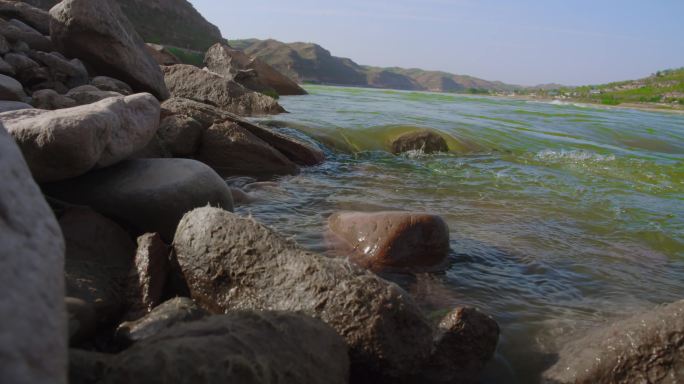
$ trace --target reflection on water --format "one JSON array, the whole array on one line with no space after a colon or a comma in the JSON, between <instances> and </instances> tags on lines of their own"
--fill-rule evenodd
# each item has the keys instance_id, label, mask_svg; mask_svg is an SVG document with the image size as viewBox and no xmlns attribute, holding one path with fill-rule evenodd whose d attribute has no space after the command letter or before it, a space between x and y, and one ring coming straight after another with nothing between
<instances>
[{"instance_id":1,"label":"reflection on water","mask_svg":"<svg viewBox=\"0 0 684 384\"><path fill-rule=\"evenodd\" d=\"M436 318L453 305L474 305L494 316L503 328L498 355L487 376L490 382L534 382L562 343L589 327L684 297L684 158L684 116L677 115L444 94L323 87L309 87L310 96L286 97L280 100L290 114L273 117L268 123L327 146L328 161L320 166L303 170L301 175L284 178L278 186L258 190L261 200L239 209L280 230L307 248L324 252L323 233L326 219L333 211L347 209L364 210L401 209L441 214L450 225L452 253L449 268L443 273L415 276L387 276L410 290L429 315ZM394 156L386 152L393 137L417 129L432 129L447 138L451 152L446 154Z\"/></svg>"}]
</instances>

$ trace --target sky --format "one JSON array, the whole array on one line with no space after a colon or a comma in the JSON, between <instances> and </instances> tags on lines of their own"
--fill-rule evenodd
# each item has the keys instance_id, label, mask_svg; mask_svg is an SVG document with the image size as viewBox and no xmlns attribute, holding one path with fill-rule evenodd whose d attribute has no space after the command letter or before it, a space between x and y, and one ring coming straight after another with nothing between
<instances>
[{"instance_id":1,"label":"sky","mask_svg":"<svg viewBox=\"0 0 684 384\"><path fill-rule=\"evenodd\" d=\"M431 70L440 70L522 85L557 83L568 85L587 85L645 77L659 70L684 66L684 0L376 0L260 0L252 2L224 0L189 0L193 5L229 39L248 38L271 38L286 42L302 41L316 43L331 51L332 55L350 58L362 65L413 67Z\"/></svg>"}]
</instances>

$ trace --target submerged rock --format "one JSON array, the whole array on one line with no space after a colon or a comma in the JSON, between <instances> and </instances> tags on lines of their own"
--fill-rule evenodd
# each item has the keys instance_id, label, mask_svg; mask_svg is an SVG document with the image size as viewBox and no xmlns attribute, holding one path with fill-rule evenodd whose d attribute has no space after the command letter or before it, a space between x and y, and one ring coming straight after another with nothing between
<instances>
[{"instance_id":1,"label":"submerged rock","mask_svg":"<svg viewBox=\"0 0 684 384\"><path fill-rule=\"evenodd\" d=\"M424 153L428 154L436 152L448 152L449 148L444 138L440 135L431 131L425 131L413 132L402 135L394 140L391 145L393 154L397 154L412 151L421 151Z\"/></svg>"},{"instance_id":2,"label":"submerged rock","mask_svg":"<svg viewBox=\"0 0 684 384\"><path fill-rule=\"evenodd\" d=\"M352 260L365 267L376 271L380 271L387 268L406 268L435 266L443 262L447 257L449 250L449 230L447 224L439 216L419 213L386 211L373 213L353 212L342 212L334 214L328 220L331 241L333 246L342 252L350 252Z\"/></svg>"},{"instance_id":3,"label":"submerged rock","mask_svg":"<svg viewBox=\"0 0 684 384\"><path fill-rule=\"evenodd\" d=\"M214 316L201 320L177 325L135 345L114 358L102 380L101 384L202 384L225 383L256 384L271 383L348 384L349 361L344 341L325 323L302 314L271 312L251 312L239 311L220 316Z\"/></svg>"},{"instance_id":4,"label":"submerged rock","mask_svg":"<svg viewBox=\"0 0 684 384\"><path fill-rule=\"evenodd\" d=\"M0 383L33 384L66 383L67 319L64 301L64 241L55 217L33 179L18 147L0 124L0 210L0 287L2 294L0 301L0 314L2 321L0 328Z\"/></svg>"},{"instance_id":5,"label":"submerged rock","mask_svg":"<svg viewBox=\"0 0 684 384\"><path fill-rule=\"evenodd\" d=\"M620 383L644 383L665 384L684 382L684 299L635 316L589 332L585 337L572 341L560 350L558 362L543 374L543 383L562 384L568 383L585 384Z\"/></svg>"},{"instance_id":6,"label":"submerged rock","mask_svg":"<svg viewBox=\"0 0 684 384\"><path fill-rule=\"evenodd\" d=\"M432 346L432 329L406 292L366 271L354 268L342 259L332 259L304 251L251 219L244 219L223 210L212 208L201 208L188 213L179 224L174 241L174 247L178 262L188 284L192 297L205 307L216 312L241 309L299 311L321 319L333 327L348 343L354 376L360 378L384 377L398 379L414 374L427 358Z\"/></svg>"},{"instance_id":7,"label":"submerged rock","mask_svg":"<svg viewBox=\"0 0 684 384\"><path fill-rule=\"evenodd\" d=\"M158 65L149 54L145 44L129 21L121 11L116 2L104 0L63 0L50 10L51 20L50 27L51 37L56 47L67 56L80 58L96 69L100 73L105 74L124 81L137 91L151 93L161 100L168 98L169 93Z\"/></svg>"}]
</instances>

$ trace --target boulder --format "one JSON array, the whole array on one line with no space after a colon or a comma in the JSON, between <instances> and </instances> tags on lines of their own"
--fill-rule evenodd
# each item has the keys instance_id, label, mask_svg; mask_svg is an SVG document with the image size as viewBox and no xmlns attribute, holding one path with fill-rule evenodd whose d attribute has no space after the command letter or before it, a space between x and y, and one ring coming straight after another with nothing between
<instances>
[{"instance_id":1,"label":"boulder","mask_svg":"<svg viewBox=\"0 0 684 384\"><path fill-rule=\"evenodd\" d=\"M449 148L444 138L440 135L431 131L426 130L424 131L412 132L404 134L395 139L391 144L392 151L394 154L398 154L411 151L421 151L424 153L428 154L436 152L448 152Z\"/></svg>"},{"instance_id":2,"label":"boulder","mask_svg":"<svg viewBox=\"0 0 684 384\"><path fill-rule=\"evenodd\" d=\"M185 383L202 384L225 383L255 384L274 383L347 384L349 374L349 364L345 343L331 328L320 321L300 314L271 312L245 312L241 311L177 325L147 340L138 343L115 357L102 380L102 384L175 384Z\"/></svg>"},{"instance_id":3,"label":"boulder","mask_svg":"<svg viewBox=\"0 0 684 384\"><path fill-rule=\"evenodd\" d=\"M11 76L15 76L16 73L13 66L6 62L4 59L0 58L0 74Z\"/></svg>"},{"instance_id":4,"label":"boulder","mask_svg":"<svg viewBox=\"0 0 684 384\"><path fill-rule=\"evenodd\" d=\"M557 384L574 383L578 384L629 383L652 383L656 384L677 383L684 381L684 299L677 302L657 308L591 331L586 336L574 339L561 349L558 361L543 374L542 382Z\"/></svg>"},{"instance_id":5,"label":"boulder","mask_svg":"<svg viewBox=\"0 0 684 384\"><path fill-rule=\"evenodd\" d=\"M198 121L191 117L183 115L173 115L165 118L160 122L160 126L158 131L158 135L164 145L171 153L174 157L190 157L197 154L202 138L204 127Z\"/></svg>"},{"instance_id":6,"label":"boulder","mask_svg":"<svg viewBox=\"0 0 684 384\"><path fill-rule=\"evenodd\" d=\"M27 44L29 48L49 52L53 50L53 45L50 39L43 35L39 32L25 24L15 19L8 21L0 19L0 35L3 35L7 41L14 44L20 42Z\"/></svg>"},{"instance_id":7,"label":"boulder","mask_svg":"<svg viewBox=\"0 0 684 384\"><path fill-rule=\"evenodd\" d=\"M131 159L144 159L151 158L153 159L170 158L174 157L172 153L167 149L165 144L157 133L148 144L145 148L135 153L131 157Z\"/></svg>"},{"instance_id":8,"label":"boulder","mask_svg":"<svg viewBox=\"0 0 684 384\"><path fill-rule=\"evenodd\" d=\"M90 85L94 86L103 91L110 91L119 93L123 95L129 95L133 93L132 89L129 85L124 82L110 77L104 76L97 76L91 80Z\"/></svg>"},{"instance_id":9,"label":"boulder","mask_svg":"<svg viewBox=\"0 0 684 384\"><path fill-rule=\"evenodd\" d=\"M77 102L69 97L62 95L51 89L44 89L33 92L31 103L36 108L47 110L54 110L59 109L72 108L77 106Z\"/></svg>"},{"instance_id":10,"label":"boulder","mask_svg":"<svg viewBox=\"0 0 684 384\"><path fill-rule=\"evenodd\" d=\"M0 101L0 113L19 110L27 109L31 109L34 107L26 103L17 101Z\"/></svg>"},{"instance_id":11,"label":"boulder","mask_svg":"<svg viewBox=\"0 0 684 384\"><path fill-rule=\"evenodd\" d=\"M181 61L176 56L163 46L157 44L147 43L146 47L148 51L152 57L159 65L166 66L181 64Z\"/></svg>"},{"instance_id":12,"label":"boulder","mask_svg":"<svg viewBox=\"0 0 684 384\"><path fill-rule=\"evenodd\" d=\"M70 208L59 220L66 242L66 252L65 275L67 286L67 295L84 301L94 307L98 323L106 325L118 320L125 308L126 299L125 292L127 279L135 253L135 245L129 234L113 221L87 208Z\"/></svg>"},{"instance_id":13,"label":"boulder","mask_svg":"<svg viewBox=\"0 0 684 384\"><path fill-rule=\"evenodd\" d=\"M348 343L354 379L382 377L392 380L415 374L428 356L432 346L432 329L408 294L397 286L383 280L369 272L352 267L346 260L328 258L304 251L253 220L239 217L221 209L205 207L186 214L178 227L173 244L176 256L192 296L200 305L214 312L221 312L242 309L298 311L321 319L334 328Z\"/></svg>"},{"instance_id":14,"label":"boulder","mask_svg":"<svg viewBox=\"0 0 684 384\"><path fill-rule=\"evenodd\" d=\"M292 80L257 58L250 57L243 52L232 48L224 43L217 43L208 50L205 56L205 64L211 71L238 82L247 88L259 92L266 92L267 94L273 91L279 95L304 95L308 93ZM243 71L252 71L254 75L244 79L237 75Z\"/></svg>"},{"instance_id":15,"label":"boulder","mask_svg":"<svg viewBox=\"0 0 684 384\"><path fill-rule=\"evenodd\" d=\"M136 320L125 322L119 325L116 331L116 338L119 343L126 345L148 339L177 324L199 320L208 316L208 312L198 306L193 300L183 297L178 297L167 301L156 307L148 314Z\"/></svg>"},{"instance_id":16,"label":"boulder","mask_svg":"<svg viewBox=\"0 0 684 384\"><path fill-rule=\"evenodd\" d=\"M87 205L108 216L119 220L136 229L138 233L159 233L166 242L170 241L173 237L177 224L185 213L199 207L210 205L232 210L232 200L230 192L224 181L209 167L195 160L181 159L139 159L124 162L115 166L95 171L80 177L62 182L47 184L43 186L47 195L78 205Z\"/></svg>"},{"instance_id":17,"label":"boulder","mask_svg":"<svg viewBox=\"0 0 684 384\"><path fill-rule=\"evenodd\" d=\"M106 99L114 97L118 97L123 96L117 92L107 91L103 91L98 88L91 85L84 85L71 89L64 95L76 101L77 105L85 105L97 102Z\"/></svg>"},{"instance_id":18,"label":"boulder","mask_svg":"<svg viewBox=\"0 0 684 384\"><path fill-rule=\"evenodd\" d=\"M30 51L28 56L36 62L41 63L48 69L52 81L57 81L62 83L69 87L77 87L88 83L89 77L87 70L82 62L77 59L67 60L62 57L56 52L48 53L37 51Z\"/></svg>"},{"instance_id":19,"label":"boulder","mask_svg":"<svg viewBox=\"0 0 684 384\"><path fill-rule=\"evenodd\" d=\"M148 233L137 238L138 246L133 265L129 273L126 292L128 309L127 319L137 319L147 314L155 307L161 303L164 288L169 267L168 260L170 249L162 240L159 234Z\"/></svg>"},{"instance_id":20,"label":"boulder","mask_svg":"<svg viewBox=\"0 0 684 384\"><path fill-rule=\"evenodd\" d=\"M449 250L449 230L447 224L439 216L419 213L386 211L373 213L353 212L342 212L336 213L329 217L328 224L332 246L345 253L349 252L353 261L366 268L376 271L395 268L431 267L442 263L447 257Z\"/></svg>"},{"instance_id":21,"label":"boulder","mask_svg":"<svg viewBox=\"0 0 684 384\"><path fill-rule=\"evenodd\" d=\"M71 348L68 353L69 363L69 384L98 384L104 375L111 361L113 355L91 351Z\"/></svg>"},{"instance_id":22,"label":"boulder","mask_svg":"<svg viewBox=\"0 0 684 384\"><path fill-rule=\"evenodd\" d=\"M129 20L124 16L116 2L104 0L64 0L50 10L51 20L50 27L52 41L59 51L70 57L76 57L85 61L99 73L119 79L125 82L138 92L150 92L162 101L169 97L159 66L149 54L144 43Z\"/></svg>"},{"instance_id":23,"label":"boulder","mask_svg":"<svg viewBox=\"0 0 684 384\"><path fill-rule=\"evenodd\" d=\"M0 329L0 383L33 384L66 383L67 319L64 301L63 267L64 263L64 240L56 219L38 187L31 177L28 167L12 137L0 126L0 217L0 287L2 294L0 301L0 315L2 322Z\"/></svg>"},{"instance_id":24,"label":"boulder","mask_svg":"<svg viewBox=\"0 0 684 384\"><path fill-rule=\"evenodd\" d=\"M275 175L284 175L295 174L299 171L297 166L278 151L237 124L232 122L225 122L212 126L203 133L200 147L196 159L209 165L224 177L233 176L260 176L267 177Z\"/></svg>"},{"instance_id":25,"label":"boulder","mask_svg":"<svg viewBox=\"0 0 684 384\"><path fill-rule=\"evenodd\" d=\"M67 297L65 301L68 314L68 326L69 344L72 346L79 345L84 342L89 340L94 337L97 330L97 313L93 303L89 303L81 299L71 297Z\"/></svg>"},{"instance_id":26,"label":"boulder","mask_svg":"<svg viewBox=\"0 0 684 384\"><path fill-rule=\"evenodd\" d=\"M166 84L172 96L188 98L199 102L206 103L235 114L244 115L255 115L276 114L286 112L273 98L247 89L234 81L214 73L189 65L175 65L162 68Z\"/></svg>"},{"instance_id":27,"label":"boulder","mask_svg":"<svg viewBox=\"0 0 684 384\"><path fill-rule=\"evenodd\" d=\"M200 122L205 129L218 122L228 120L236 123L283 154L296 164L304 166L310 166L319 164L325 160L325 156L321 150L290 136L281 133L274 130L251 123L231 113L226 112L210 105L183 98L172 98L162 103L162 116L177 114L189 116Z\"/></svg>"},{"instance_id":28,"label":"boulder","mask_svg":"<svg viewBox=\"0 0 684 384\"><path fill-rule=\"evenodd\" d=\"M52 111L31 110L0 113L0 118L19 145L32 171L34 178L40 182L56 181L79 176L94 168L106 167L124 160L137 151L145 147L157 131L159 122L159 103L151 94L138 94L130 96L111 98L95 103L83 106Z\"/></svg>"},{"instance_id":29,"label":"boulder","mask_svg":"<svg viewBox=\"0 0 684 384\"><path fill-rule=\"evenodd\" d=\"M22 84L13 78L5 75L0 75L0 100L17 101L23 101L27 97L24 91Z\"/></svg>"},{"instance_id":30,"label":"boulder","mask_svg":"<svg viewBox=\"0 0 684 384\"><path fill-rule=\"evenodd\" d=\"M13 67L14 71L18 73L24 71L28 69L40 67L38 63L31 59L23 53L7 53L4 58L7 63Z\"/></svg>"},{"instance_id":31,"label":"boulder","mask_svg":"<svg viewBox=\"0 0 684 384\"><path fill-rule=\"evenodd\" d=\"M39 32L44 35L49 35L49 28L50 18L48 13L44 10L32 6L21 1L16 1L2 0L0 3L0 17L7 19L19 19L28 24Z\"/></svg>"}]
</instances>

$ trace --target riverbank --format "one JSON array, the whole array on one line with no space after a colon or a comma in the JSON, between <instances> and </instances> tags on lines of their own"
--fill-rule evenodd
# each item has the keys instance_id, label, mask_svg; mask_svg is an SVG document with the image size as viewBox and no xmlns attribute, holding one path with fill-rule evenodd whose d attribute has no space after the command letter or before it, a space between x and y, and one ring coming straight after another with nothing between
<instances>
[{"instance_id":1,"label":"riverbank","mask_svg":"<svg viewBox=\"0 0 684 384\"><path fill-rule=\"evenodd\" d=\"M614 109L628 109L645 111L650 112L663 112L679 114L684 114L684 106L674 106L670 104L652 103L624 103L617 105L609 105L593 102L587 100L573 99L542 98L519 95L512 96L506 95L494 95L491 97L499 97L509 99L531 101L550 103L554 103L572 105L572 104L589 106L597 108Z\"/></svg>"}]
</instances>

